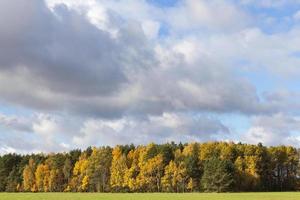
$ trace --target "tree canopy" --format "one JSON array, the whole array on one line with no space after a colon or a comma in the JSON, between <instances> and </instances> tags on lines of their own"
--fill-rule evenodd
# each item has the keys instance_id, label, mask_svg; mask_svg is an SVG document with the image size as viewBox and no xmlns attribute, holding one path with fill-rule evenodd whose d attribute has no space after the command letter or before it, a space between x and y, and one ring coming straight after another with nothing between
<instances>
[{"instance_id":1,"label":"tree canopy","mask_svg":"<svg viewBox=\"0 0 300 200\"><path fill-rule=\"evenodd\" d=\"M119 145L115 147L90 147L83 151L79 150L73 150L69 152L61 153L21 155L15 154L8 154L0 156L0 191L15 192L202 192L253 191L283 191L300 190L300 184L299 149L289 146L266 147L261 144L255 145L226 142L217 142L178 144L172 143L167 144L131 145Z\"/></svg>"}]
</instances>

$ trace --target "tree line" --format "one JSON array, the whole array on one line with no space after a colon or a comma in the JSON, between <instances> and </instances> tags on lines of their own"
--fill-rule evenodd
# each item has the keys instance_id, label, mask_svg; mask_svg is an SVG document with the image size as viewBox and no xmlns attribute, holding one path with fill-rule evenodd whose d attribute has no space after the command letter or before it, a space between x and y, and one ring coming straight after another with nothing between
<instances>
[{"instance_id":1,"label":"tree line","mask_svg":"<svg viewBox=\"0 0 300 200\"><path fill-rule=\"evenodd\" d=\"M137 146L131 145L121 145L114 147L90 147L83 151L79 149L64 153L38 154L27 155L9 154L0 156L0 191L13 192L212 192L243 191L286 191L299 190L300 177L299 156L300 151L293 147L289 146L266 147L261 144L255 145L226 142L208 142L204 143L174 144L176 143L141 145Z\"/></svg>"}]
</instances>

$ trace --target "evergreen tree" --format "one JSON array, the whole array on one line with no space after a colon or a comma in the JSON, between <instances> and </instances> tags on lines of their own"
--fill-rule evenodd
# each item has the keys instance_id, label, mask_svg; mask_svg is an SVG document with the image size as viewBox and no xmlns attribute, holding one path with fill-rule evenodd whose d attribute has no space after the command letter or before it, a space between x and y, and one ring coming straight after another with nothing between
<instances>
[{"instance_id":1,"label":"evergreen tree","mask_svg":"<svg viewBox=\"0 0 300 200\"><path fill-rule=\"evenodd\" d=\"M209 192L223 192L230 191L234 181L233 176L234 169L233 164L230 162L232 161L222 160L218 158L214 157L204 162L204 173L202 177L201 181L204 191Z\"/></svg>"}]
</instances>

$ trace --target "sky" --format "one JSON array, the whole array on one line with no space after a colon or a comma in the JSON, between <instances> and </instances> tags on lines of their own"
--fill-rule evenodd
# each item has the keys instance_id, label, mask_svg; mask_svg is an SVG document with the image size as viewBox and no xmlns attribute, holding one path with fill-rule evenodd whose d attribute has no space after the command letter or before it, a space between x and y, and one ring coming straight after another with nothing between
<instances>
[{"instance_id":1,"label":"sky","mask_svg":"<svg viewBox=\"0 0 300 200\"><path fill-rule=\"evenodd\" d=\"M256 144L260 142L267 146L278 145L300 146L300 0L294 0L108 0L0 0L0 154L12 152L20 153L68 151L72 149L94 146L125 144L138 144L176 142L230 141Z\"/></svg>"}]
</instances>

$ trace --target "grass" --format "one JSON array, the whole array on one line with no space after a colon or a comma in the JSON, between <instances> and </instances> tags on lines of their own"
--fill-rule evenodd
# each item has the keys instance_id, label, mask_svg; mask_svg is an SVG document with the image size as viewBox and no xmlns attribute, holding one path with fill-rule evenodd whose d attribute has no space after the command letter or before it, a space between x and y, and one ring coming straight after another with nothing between
<instances>
[{"instance_id":1,"label":"grass","mask_svg":"<svg viewBox=\"0 0 300 200\"><path fill-rule=\"evenodd\" d=\"M300 200L300 192L284 192L282 193L223 193L219 194L197 193L176 194L158 193L136 194L112 194L90 193L0 193L0 199L3 200L123 200L121 199L128 200Z\"/></svg>"}]
</instances>

